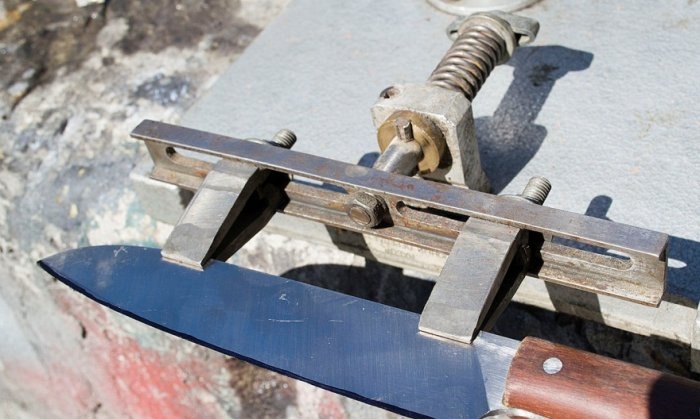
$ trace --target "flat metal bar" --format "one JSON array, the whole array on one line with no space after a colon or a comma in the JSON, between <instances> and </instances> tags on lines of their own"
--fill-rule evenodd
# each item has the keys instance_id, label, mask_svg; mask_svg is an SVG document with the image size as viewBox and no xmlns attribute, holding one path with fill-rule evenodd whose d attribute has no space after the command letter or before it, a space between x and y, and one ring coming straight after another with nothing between
<instances>
[{"instance_id":1,"label":"flat metal bar","mask_svg":"<svg viewBox=\"0 0 700 419\"><path fill-rule=\"evenodd\" d=\"M205 161L176 154L168 153L168 149L161 147L151 142L145 142L152 160L160 162L158 166L154 168L154 175L161 180L176 184L185 189L194 190L198 189L206 175L212 170L213 164Z\"/></svg>"},{"instance_id":2,"label":"flat metal bar","mask_svg":"<svg viewBox=\"0 0 700 419\"><path fill-rule=\"evenodd\" d=\"M529 204L467 189L384 172L308 154L281 149L274 149L258 144L225 136L153 121L145 120L134 129L132 136L140 139L247 163L260 167L365 191L388 195L407 202L465 215L511 226L623 252L631 256L647 257L659 260L664 257L668 239L666 234L546 207Z\"/></svg>"},{"instance_id":3,"label":"flat metal bar","mask_svg":"<svg viewBox=\"0 0 700 419\"><path fill-rule=\"evenodd\" d=\"M500 408L508 368L519 342L484 333L470 346L423 336L418 331L419 314L406 311L302 283L212 260L203 272L163 261L159 250L132 246L97 246L68 251L40 261L41 267L58 279L94 300L119 312L167 332L224 353L347 396L411 417L478 418L489 410Z\"/></svg>"},{"instance_id":4,"label":"flat metal bar","mask_svg":"<svg viewBox=\"0 0 700 419\"><path fill-rule=\"evenodd\" d=\"M269 172L247 165L242 165L226 160L220 160L209 172L165 243L161 254L168 260L201 270L221 244L229 229L243 209L246 202L259 186L268 176Z\"/></svg>"},{"instance_id":5,"label":"flat metal bar","mask_svg":"<svg viewBox=\"0 0 700 419\"><path fill-rule=\"evenodd\" d=\"M476 219L471 219L466 222L462 231L455 241L454 246L432 291L421 316L419 327L420 331L466 343L471 343L486 321L490 310L508 272L515 254L523 243L521 239L526 232L517 228Z\"/></svg>"}]
</instances>

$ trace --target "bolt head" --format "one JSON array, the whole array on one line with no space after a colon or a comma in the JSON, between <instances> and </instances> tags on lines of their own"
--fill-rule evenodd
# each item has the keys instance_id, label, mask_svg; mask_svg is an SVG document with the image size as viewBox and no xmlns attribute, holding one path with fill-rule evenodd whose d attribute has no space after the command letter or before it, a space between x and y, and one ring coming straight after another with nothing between
<instances>
[{"instance_id":1,"label":"bolt head","mask_svg":"<svg viewBox=\"0 0 700 419\"><path fill-rule=\"evenodd\" d=\"M364 227L372 228L380 224L385 215L386 207L380 199L373 195L366 193L361 193L356 195L350 204L347 212L351 219L358 224Z\"/></svg>"}]
</instances>

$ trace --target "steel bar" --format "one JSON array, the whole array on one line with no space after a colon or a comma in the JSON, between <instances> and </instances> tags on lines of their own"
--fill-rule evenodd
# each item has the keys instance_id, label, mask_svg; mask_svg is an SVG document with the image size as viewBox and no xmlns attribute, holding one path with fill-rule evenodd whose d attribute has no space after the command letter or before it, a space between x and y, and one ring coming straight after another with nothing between
<instances>
[{"instance_id":1,"label":"steel bar","mask_svg":"<svg viewBox=\"0 0 700 419\"><path fill-rule=\"evenodd\" d=\"M286 175L223 159L214 165L205 178L166 242L162 251L163 257L171 261L196 269L202 269L210 259L226 260L267 224L276 211L286 200L283 190L289 179Z\"/></svg>"},{"instance_id":2,"label":"steel bar","mask_svg":"<svg viewBox=\"0 0 700 419\"><path fill-rule=\"evenodd\" d=\"M515 257L525 243L526 231L509 226L489 222L477 219L471 219L466 222L462 231L456 240L454 246L432 291L421 316L419 327L420 331L470 344L489 319L490 310L504 302L496 301L500 291L506 291L517 286L524 275L525 266L521 263L516 271L511 269ZM509 278L514 283L508 283L506 276L510 273L517 278Z\"/></svg>"},{"instance_id":3,"label":"steel bar","mask_svg":"<svg viewBox=\"0 0 700 419\"><path fill-rule=\"evenodd\" d=\"M165 259L191 267L201 269L221 244L227 232L235 220L241 213L246 202L266 179L271 172L248 166L242 166L226 160L220 160L207 175L180 219L163 247L162 254Z\"/></svg>"}]
</instances>

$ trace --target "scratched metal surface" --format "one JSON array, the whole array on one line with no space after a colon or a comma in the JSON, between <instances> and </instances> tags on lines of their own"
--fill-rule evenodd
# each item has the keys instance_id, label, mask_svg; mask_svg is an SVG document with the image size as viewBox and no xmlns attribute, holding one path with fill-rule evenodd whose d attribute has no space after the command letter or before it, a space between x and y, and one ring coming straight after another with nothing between
<instances>
[{"instance_id":1,"label":"scratched metal surface","mask_svg":"<svg viewBox=\"0 0 700 419\"><path fill-rule=\"evenodd\" d=\"M500 405L507 370L518 342L485 334L472 345L463 345L425 337L418 333L418 314L307 284L215 261L202 272L163 261L159 249L130 246L98 246L72 250L44 259L40 263L49 273L85 295L122 313L168 332L219 351L366 402L412 417L475 418Z\"/></svg>"},{"instance_id":2,"label":"scratched metal surface","mask_svg":"<svg viewBox=\"0 0 700 419\"><path fill-rule=\"evenodd\" d=\"M688 1L599 2L553 1L544 0L520 13L538 19L542 27L537 42L518 51L509 64L496 69L475 100L474 108L482 161L497 193L517 193L532 175L548 176L554 186L546 205L664 232L671 234L668 291L674 302L694 309L700 300L700 236L698 180L700 144L697 140L700 84L695 82L700 64L700 4ZM380 91L393 83L424 81L450 43L443 31L452 18L434 10L424 0L330 2L321 7L311 0L296 0L257 39L202 100L189 111L183 121L186 126L239 137L272 135L280 126L295 129L300 139L294 149L354 163L377 146L368 110Z\"/></svg>"}]
</instances>

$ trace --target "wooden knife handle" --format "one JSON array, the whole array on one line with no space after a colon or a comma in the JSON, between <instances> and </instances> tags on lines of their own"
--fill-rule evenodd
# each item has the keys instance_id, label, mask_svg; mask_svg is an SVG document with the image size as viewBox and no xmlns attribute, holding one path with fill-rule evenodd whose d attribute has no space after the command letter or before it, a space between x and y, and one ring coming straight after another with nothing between
<instances>
[{"instance_id":1,"label":"wooden knife handle","mask_svg":"<svg viewBox=\"0 0 700 419\"><path fill-rule=\"evenodd\" d=\"M523 409L550 418L700 418L700 383L687 379L570 348L535 338L527 338L522 341L514 358L508 375L503 401L506 406Z\"/></svg>"}]
</instances>

